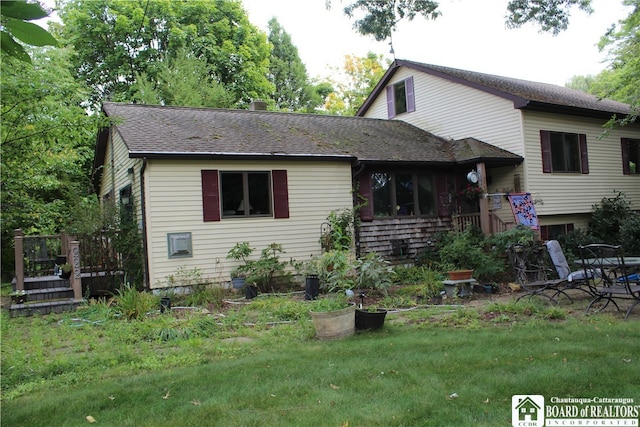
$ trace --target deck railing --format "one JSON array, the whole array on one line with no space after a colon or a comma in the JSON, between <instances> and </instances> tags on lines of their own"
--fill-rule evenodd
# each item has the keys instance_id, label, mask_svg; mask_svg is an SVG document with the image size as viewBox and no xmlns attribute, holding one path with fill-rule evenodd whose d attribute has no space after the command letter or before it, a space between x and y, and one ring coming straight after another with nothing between
<instances>
[{"instance_id":1,"label":"deck railing","mask_svg":"<svg viewBox=\"0 0 640 427\"><path fill-rule=\"evenodd\" d=\"M458 214L452 216L453 228L455 232L462 232L470 226L474 226L481 229L480 213L468 213L466 214ZM506 231L514 227L516 223L502 221L498 216L490 212L489 216L490 224L490 230L492 235L501 232Z\"/></svg>"},{"instance_id":2,"label":"deck railing","mask_svg":"<svg viewBox=\"0 0 640 427\"><path fill-rule=\"evenodd\" d=\"M84 236L78 239L65 233L57 235L35 236L25 236L20 229L14 231L16 290L23 290L25 277L29 278L51 276L55 274L56 267L66 263L73 265L73 274L70 279L74 292L75 298L81 299L81 273L106 272L113 272L121 269L120 261L109 233L103 231L91 236Z\"/></svg>"}]
</instances>

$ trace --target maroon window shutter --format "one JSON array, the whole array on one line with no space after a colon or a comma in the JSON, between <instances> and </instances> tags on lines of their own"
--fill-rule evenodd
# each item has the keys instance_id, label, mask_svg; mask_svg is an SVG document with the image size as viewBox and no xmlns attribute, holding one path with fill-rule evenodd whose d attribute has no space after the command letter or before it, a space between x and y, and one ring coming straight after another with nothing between
<instances>
[{"instance_id":1,"label":"maroon window shutter","mask_svg":"<svg viewBox=\"0 0 640 427\"><path fill-rule=\"evenodd\" d=\"M543 173L551 173L552 171L551 145L550 138L550 131L541 130L540 133L541 142L542 158Z\"/></svg>"},{"instance_id":2,"label":"maroon window shutter","mask_svg":"<svg viewBox=\"0 0 640 427\"><path fill-rule=\"evenodd\" d=\"M589 169L587 149L587 141L586 134L579 134L579 142L581 161L581 174L589 174Z\"/></svg>"},{"instance_id":3,"label":"maroon window shutter","mask_svg":"<svg viewBox=\"0 0 640 427\"><path fill-rule=\"evenodd\" d=\"M630 164L630 154L629 150L630 140L626 138L621 138L622 165L623 175L631 175Z\"/></svg>"},{"instance_id":4,"label":"maroon window shutter","mask_svg":"<svg viewBox=\"0 0 640 427\"><path fill-rule=\"evenodd\" d=\"M289 218L288 182L287 177L287 170L273 170L272 173L273 188L274 204L274 218L278 219L285 218Z\"/></svg>"},{"instance_id":5,"label":"maroon window shutter","mask_svg":"<svg viewBox=\"0 0 640 427\"><path fill-rule=\"evenodd\" d=\"M364 171L359 177L359 186L358 193L360 197L358 203L364 205L359 207L359 213L361 221L366 222L370 222L374 220L373 199L371 179L371 175L368 171Z\"/></svg>"},{"instance_id":6,"label":"maroon window shutter","mask_svg":"<svg viewBox=\"0 0 640 427\"><path fill-rule=\"evenodd\" d=\"M411 76L405 80L406 101L407 103L407 112L415 112L415 106L414 81L413 76Z\"/></svg>"},{"instance_id":7,"label":"maroon window shutter","mask_svg":"<svg viewBox=\"0 0 640 427\"><path fill-rule=\"evenodd\" d=\"M569 223L567 224L566 225L566 232L568 233L574 231L574 225L573 223Z\"/></svg>"},{"instance_id":8,"label":"maroon window shutter","mask_svg":"<svg viewBox=\"0 0 640 427\"><path fill-rule=\"evenodd\" d=\"M390 85L386 87L387 106L388 118L390 119L394 117L395 117L394 93L393 86L393 85Z\"/></svg>"},{"instance_id":9,"label":"maroon window shutter","mask_svg":"<svg viewBox=\"0 0 640 427\"><path fill-rule=\"evenodd\" d=\"M212 221L220 221L219 185L218 176L218 170L201 170L202 190L203 214L203 221L207 222Z\"/></svg>"},{"instance_id":10,"label":"maroon window shutter","mask_svg":"<svg viewBox=\"0 0 640 427\"><path fill-rule=\"evenodd\" d=\"M543 241L549 240L549 227L545 225L541 225L540 228L540 239Z\"/></svg>"}]
</instances>

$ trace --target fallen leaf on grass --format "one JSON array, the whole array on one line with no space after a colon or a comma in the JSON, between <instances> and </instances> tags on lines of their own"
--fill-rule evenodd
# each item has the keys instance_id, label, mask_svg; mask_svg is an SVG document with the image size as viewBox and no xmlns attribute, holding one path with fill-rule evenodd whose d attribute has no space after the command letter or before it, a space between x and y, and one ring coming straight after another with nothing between
<instances>
[{"instance_id":1,"label":"fallen leaf on grass","mask_svg":"<svg viewBox=\"0 0 640 427\"><path fill-rule=\"evenodd\" d=\"M459 397L460 396L456 393L453 393L449 395L448 398L449 399L454 399Z\"/></svg>"},{"instance_id":2,"label":"fallen leaf on grass","mask_svg":"<svg viewBox=\"0 0 640 427\"><path fill-rule=\"evenodd\" d=\"M96 421L93 417L89 415L90 416L86 416L86 421L90 423L96 423Z\"/></svg>"},{"instance_id":3,"label":"fallen leaf on grass","mask_svg":"<svg viewBox=\"0 0 640 427\"><path fill-rule=\"evenodd\" d=\"M633 360L631 359L623 359L625 358L622 359L624 363L629 363Z\"/></svg>"},{"instance_id":4,"label":"fallen leaf on grass","mask_svg":"<svg viewBox=\"0 0 640 427\"><path fill-rule=\"evenodd\" d=\"M488 397L485 401L482 402L486 404L490 403L490 401Z\"/></svg>"},{"instance_id":5,"label":"fallen leaf on grass","mask_svg":"<svg viewBox=\"0 0 640 427\"><path fill-rule=\"evenodd\" d=\"M115 396L111 395L107 397L109 398L109 399L113 401L114 399L115 401Z\"/></svg>"},{"instance_id":6,"label":"fallen leaf on grass","mask_svg":"<svg viewBox=\"0 0 640 427\"><path fill-rule=\"evenodd\" d=\"M197 405L195 406L201 405L201 402L198 400L194 398L191 402L192 405Z\"/></svg>"},{"instance_id":7,"label":"fallen leaf on grass","mask_svg":"<svg viewBox=\"0 0 640 427\"><path fill-rule=\"evenodd\" d=\"M333 384L328 385L333 389L336 390L340 389L340 387Z\"/></svg>"},{"instance_id":8,"label":"fallen leaf on grass","mask_svg":"<svg viewBox=\"0 0 640 427\"><path fill-rule=\"evenodd\" d=\"M163 397L164 400L166 400L170 397L170 393L168 390L167 392Z\"/></svg>"}]
</instances>

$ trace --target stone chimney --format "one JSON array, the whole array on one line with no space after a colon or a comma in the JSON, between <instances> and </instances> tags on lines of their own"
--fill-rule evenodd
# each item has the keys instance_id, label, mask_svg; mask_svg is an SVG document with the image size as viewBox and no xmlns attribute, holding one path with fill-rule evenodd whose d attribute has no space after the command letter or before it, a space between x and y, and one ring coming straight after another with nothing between
<instances>
[{"instance_id":1,"label":"stone chimney","mask_svg":"<svg viewBox=\"0 0 640 427\"><path fill-rule=\"evenodd\" d=\"M267 109L267 104L265 101L259 100L255 100L251 102L249 109L251 111L266 111Z\"/></svg>"}]
</instances>

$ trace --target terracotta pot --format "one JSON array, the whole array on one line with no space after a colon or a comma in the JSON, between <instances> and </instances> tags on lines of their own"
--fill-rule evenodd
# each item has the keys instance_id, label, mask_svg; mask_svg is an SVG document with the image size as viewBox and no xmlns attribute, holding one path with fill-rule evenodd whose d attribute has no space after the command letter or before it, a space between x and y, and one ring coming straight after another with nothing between
<instances>
[{"instance_id":1,"label":"terracotta pot","mask_svg":"<svg viewBox=\"0 0 640 427\"><path fill-rule=\"evenodd\" d=\"M473 270L456 270L452 271L449 271L448 273L450 280L466 280L471 279L473 272Z\"/></svg>"}]
</instances>

